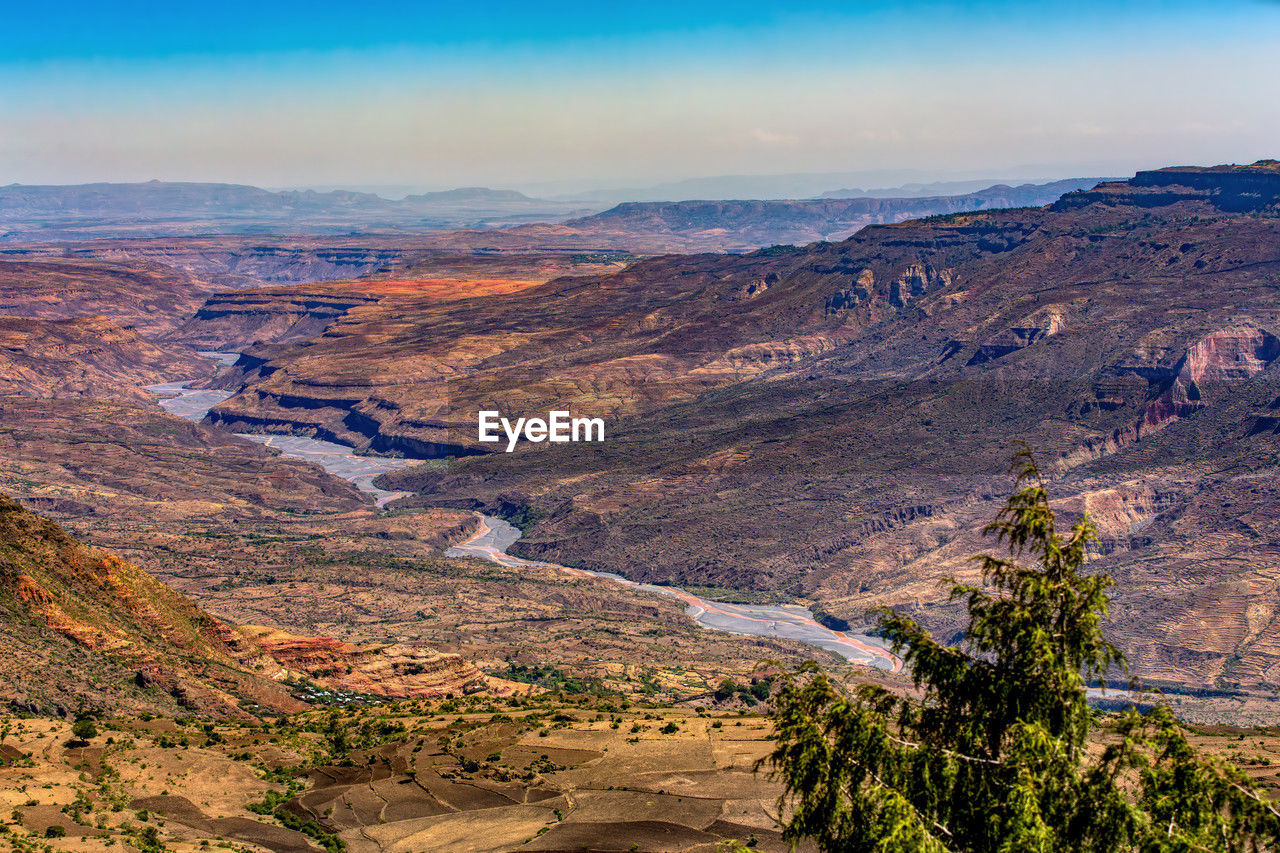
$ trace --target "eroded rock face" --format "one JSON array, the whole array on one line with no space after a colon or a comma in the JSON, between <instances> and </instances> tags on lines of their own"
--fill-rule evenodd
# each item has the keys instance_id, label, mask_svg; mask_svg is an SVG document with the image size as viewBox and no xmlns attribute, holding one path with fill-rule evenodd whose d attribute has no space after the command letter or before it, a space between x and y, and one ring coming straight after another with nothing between
<instances>
[{"instance_id":1,"label":"eroded rock face","mask_svg":"<svg viewBox=\"0 0 1280 853\"><path fill-rule=\"evenodd\" d=\"M998 359L1015 352L1062 331L1064 327L1062 311L1056 307L1047 309L1025 318L1015 326L1007 328L979 346L967 365L977 365Z\"/></svg>"},{"instance_id":2,"label":"eroded rock face","mask_svg":"<svg viewBox=\"0 0 1280 853\"><path fill-rule=\"evenodd\" d=\"M871 298L875 282L874 273L870 270L865 270L856 278L856 285L852 288L838 290L826 299L825 309L827 314L833 314L854 308Z\"/></svg>"},{"instance_id":3,"label":"eroded rock face","mask_svg":"<svg viewBox=\"0 0 1280 853\"><path fill-rule=\"evenodd\" d=\"M1188 384L1206 382L1231 382L1249 379L1266 369L1280 354L1280 339L1267 330L1246 322L1213 332L1195 343L1183 357L1178 372L1179 379Z\"/></svg>"},{"instance_id":4,"label":"eroded rock face","mask_svg":"<svg viewBox=\"0 0 1280 853\"><path fill-rule=\"evenodd\" d=\"M1280 160L1261 160L1249 165L1227 165L1212 167L1175 167L1138 172L1130 181L1103 183L1089 190L1069 193L1054 205L1060 209L1070 209L1098 203L1149 208L1189 202L1204 202L1219 210L1238 212L1272 209L1280 202Z\"/></svg>"},{"instance_id":5,"label":"eroded rock face","mask_svg":"<svg viewBox=\"0 0 1280 853\"><path fill-rule=\"evenodd\" d=\"M912 300L931 292L935 292L950 287L953 272L949 269L937 269L928 264L912 264L889 286L889 301L893 306L902 307Z\"/></svg>"},{"instance_id":6,"label":"eroded rock face","mask_svg":"<svg viewBox=\"0 0 1280 853\"><path fill-rule=\"evenodd\" d=\"M1174 422L1191 416L1211 403L1211 396L1223 397L1230 394L1229 386L1246 381L1265 371L1280 354L1280 340L1263 328L1243 320L1199 338L1174 361L1175 349L1169 345L1175 334L1173 329L1162 329L1144 336L1139 346L1113 366L1110 374L1117 376L1129 373L1147 379L1146 389L1133 385L1128 386L1129 396L1134 397L1144 393L1150 400L1136 420L1112 431L1110 435L1088 439L1078 450L1060 460L1060 466L1068 467L1082 460L1113 453ZM1105 408L1114 409L1126 404L1125 387L1122 382L1105 381L1095 385L1095 393ZM1208 398L1201 384L1214 392Z\"/></svg>"}]
</instances>

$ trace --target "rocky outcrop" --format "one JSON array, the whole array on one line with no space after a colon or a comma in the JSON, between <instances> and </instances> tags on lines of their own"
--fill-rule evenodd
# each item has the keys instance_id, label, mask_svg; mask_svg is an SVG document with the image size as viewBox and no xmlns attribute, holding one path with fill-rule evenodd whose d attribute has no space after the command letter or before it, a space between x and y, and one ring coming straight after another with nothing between
<instances>
[{"instance_id":1,"label":"rocky outcrop","mask_svg":"<svg viewBox=\"0 0 1280 853\"><path fill-rule=\"evenodd\" d=\"M10 601L0 625L6 634L27 637L25 665L36 665L50 653L51 641L40 634L52 630L88 652L90 660L82 663L85 677L93 678L92 669L114 664L145 673L148 683L165 685L169 693L181 687L183 695L199 695L201 710L224 714L238 714L236 694L241 688L254 690L265 706L288 711L300 707L285 690L242 670L237 653L221 639L219 623L174 591L126 561L80 544L51 522L28 513L9 498L0 495L0 598Z\"/></svg>"},{"instance_id":2,"label":"rocky outcrop","mask_svg":"<svg viewBox=\"0 0 1280 853\"><path fill-rule=\"evenodd\" d=\"M303 677L330 688L400 698L416 698L480 692L488 688L487 680L479 670L456 654L444 654L428 648L399 644L351 644L330 638L300 637L278 630L256 626L242 626L237 630L245 636L253 647L259 649L284 668L275 675L280 678Z\"/></svg>"},{"instance_id":3,"label":"rocky outcrop","mask_svg":"<svg viewBox=\"0 0 1280 853\"><path fill-rule=\"evenodd\" d=\"M1094 389L1100 407L1109 410L1122 407L1138 398L1147 398L1140 414L1133 422L1115 428L1108 435L1091 437L1058 461L1059 468L1064 470L1085 461L1115 453L1144 437L1192 415L1212 403L1202 386L1209 388L1221 398L1229 394L1230 390L1219 386L1239 383L1261 374L1280 354L1280 340L1268 331L1246 321L1241 321L1197 339L1177 357L1172 342L1177 336L1176 329L1163 329L1148 333L1130 353L1112 366L1107 379L1095 384ZM1145 383L1125 383L1125 374L1144 379ZM1251 429L1266 430L1255 421Z\"/></svg>"},{"instance_id":4,"label":"rocky outcrop","mask_svg":"<svg viewBox=\"0 0 1280 853\"><path fill-rule=\"evenodd\" d=\"M1189 188L1207 195L1215 205L1225 210L1244 211L1268 207L1280 203L1280 160L1261 160L1250 165L1220 166L1206 169L1194 167L1178 167L1138 172L1129 184L1137 188Z\"/></svg>"},{"instance_id":5,"label":"rocky outcrop","mask_svg":"<svg viewBox=\"0 0 1280 853\"><path fill-rule=\"evenodd\" d=\"M1139 172L1130 181L1103 183L1094 188L1067 194L1054 205L1060 209L1072 209L1095 204L1122 205L1149 208L1181 203L1205 203L1221 211L1238 212L1263 210L1280 206L1280 160L1261 160L1249 165L1224 165L1212 167L1174 167Z\"/></svg>"},{"instance_id":6,"label":"rocky outcrop","mask_svg":"<svg viewBox=\"0 0 1280 853\"><path fill-rule=\"evenodd\" d=\"M181 327L170 332L166 339L181 342L196 348L238 352L258 344L303 339L319 335L335 320L357 306L376 303L378 297L355 292L339 296L309 292L304 288L285 292L241 292L209 298Z\"/></svg>"},{"instance_id":7,"label":"rocky outcrop","mask_svg":"<svg viewBox=\"0 0 1280 853\"><path fill-rule=\"evenodd\" d=\"M1215 331L1196 342L1186 353L1178 365L1177 378L1190 390L1195 383L1240 381L1251 378L1266 369L1280 354L1280 339L1268 331L1246 321L1231 327Z\"/></svg>"},{"instance_id":8,"label":"rocky outcrop","mask_svg":"<svg viewBox=\"0 0 1280 853\"><path fill-rule=\"evenodd\" d=\"M1062 331L1064 326L1061 310L1055 308L1050 308L1022 320L1015 326L1007 328L980 345L968 362L970 366L983 364L1006 356Z\"/></svg>"},{"instance_id":9,"label":"rocky outcrop","mask_svg":"<svg viewBox=\"0 0 1280 853\"><path fill-rule=\"evenodd\" d=\"M888 297L890 304L901 308L911 301L928 293L937 292L950 286L953 272L949 269L937 269L927 264L912 264L895 280L890 284Z\"/></svg>"}]
</instances>

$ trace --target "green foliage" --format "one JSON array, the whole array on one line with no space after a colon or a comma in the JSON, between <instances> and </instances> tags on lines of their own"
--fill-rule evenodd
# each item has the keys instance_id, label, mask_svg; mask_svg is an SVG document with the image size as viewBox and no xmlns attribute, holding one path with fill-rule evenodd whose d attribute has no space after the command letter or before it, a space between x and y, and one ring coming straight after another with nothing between
<instances>
[{"instance_id":1,"label":"green foliage","mask_svg":"<svg viewBox=\"0 0 1280 853\"><path fill-rule=\"evenodd\" d=\"M98 736L98 731L93 719L84 718L76 721L73 725L71 730L74 737L78 740L87 741Z\"/></svg>"},{"instance_id":2,"label":"green foliage","mask_svg":"<svg viewBox=\"0 0 1280 853\"><path fill-rule=\"evenodd\" d=\"M144 828L137 834L135 840L138 848L141 853L162 853L166 849L163 843L160 839L158 829L152 825Z\"/></svg>"},{"instance_id":3,"label":"green foliage","mask_svg":"<svg viewBox=\"0 0 1280 853\"><path fill-rule=\"evenodd\" d=\"M262 802L253 802L246 804L246 809L254 813L272 816L284 826L308 836L318 842L327 853L342 853L347 850L347 844L315 820L305 818L288 808L288 803L297 792L292 786L288 792L267 791Z\"/></svg>"},{"instance_id":4,"label":"green foliage","mask_svg":"<svg viewBox=\"0 0 1280 853\"><path fill-rule=\"evenodd\" d=\"M498 515L503 519L521 530L521 532L527 534L536 523L546 516L546 512L528 505L519 505L503 504L497 510Z\"/></svg>"},{"instance_id":5,"label":"green foliage","mask_svg":"<svg viewBox=\"0 0 1280 853\"><path fill-rule=\"evenodd\" d=\"M844 632L850 631L852 627L848 621L832 614L821 608L814 608L812 611L814 620L825 627L833 631Z\"/></svg>"},{"instance_id":6,"label":"green foliage","mask_svg":"<svg viewBox=\"0 0 1280 853\"><path fill-rule=\"evenodd\" d=\"M881 618L886 636L910 668L920 699L899 696L873 684L846 691L811 664L782 682L774 714L776 746L768 760L784 783L785 838L812 838L823 851L1116 851L1271 850L1280 842L1280 814L1235 770L1197 755L1166 707L1144 715L1131 708L1100 738L1106 749L1086 749L1093 723L1085 686L1124 660L1102 634L1110 577L1080 574L1095 528L1083 517L1065 538L1058 534L1045 490L1026 445L1014 456L1015 492L986 532L1008 547L1009 557L979 556L986 584L981 588L952 582L952 597L967 600L970 627L960 647L944 646L910 618L886 611ZM1032 567L1017 564L1022 557L1035 558Z\"/></svg>"},{"instance_id":7,"label":"green foliage","mask_svg":"<svg viewBox=\"0 0 1280 853\"><path fill-rule=\"evenodd\" d=\"M545 665L512 663L506 670L494 673L504 679L537 685L550 692L571 695L607 696L614 693L597 677L578 677L565 672L549 664Z\"/></svg>"}]
</instances>

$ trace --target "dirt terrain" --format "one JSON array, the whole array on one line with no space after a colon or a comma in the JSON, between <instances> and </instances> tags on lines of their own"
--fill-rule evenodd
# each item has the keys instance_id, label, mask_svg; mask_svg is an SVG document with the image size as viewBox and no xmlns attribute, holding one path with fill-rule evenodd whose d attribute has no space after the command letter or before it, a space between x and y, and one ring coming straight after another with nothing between
<instances>
[{"instance_id":1,"label":"dirt terrain","mask_svg":"<svg viewBox=\"0 0 1280 853\"><path fill-rule=\"evenodd\" d=\"M42 837L50 825L64 827L56 850L95 850L112 841L138 845L149 830L172 851L195 850L224 837L242 849L308 853L338 838L352 851L541 851L580 850L712 851L729 838L761 851L786 851L771 816L779 787L752 767L770 748L767 723L759 716L648 707L626 709L616 704L482 700L403 704L343 712L340 736L329 713L319 712L264 725L199 723L189 719L103 720L91 742L69 744L69 724L36 719L18 719L4 742L9 766L0 766L0 789L9 833Z\"/></svg>"},{"instance_id":2,"label":"dirt terrain","mask_svg":"<svg viewBox=\"0 0 1280 853\"><path fill-rule=\"evenodd\" d=\"M0 595L6 615L0 626L11 650L2 663L1 695L20 706L47 709L52 701L63 709L88 703L132 710L190 708L201 713L252 719L256 713L303 710L307 704L293 694L297 681L342 694L415 697L467 692L507 693L517 686L487 678L458 655L442 653L420 644L353 644L326 637L296 636L277 629L238 626L219 620L135 565L112 554L82 545L53 523L27 511L0 494ZM55 675L55 661L70 665Z\"/></svg>"},{"instance_id":3,"label":"dirt terrain","mask_svg":"<svg viewBox=\"0 0 1280 853\"><path fill-rule=\"evenodd\" d=\"M480 299L513 293L545 282L545 277L526 279L499 278L493 279L416 277L412 278L381 278L296 285L283 288L262 288L234 291L208 299L184 324L166 335L164 339L195 347L237 352L267 342L275 343L309 339L320 335L337 319L371 310L381 314L399 305L465 298Z\"/></svg>"},{"instance_id":4,"label":"dirt terrain","mask_svg":"<svg viewBox=\"0 0 1280 853\"><path fill-rule=\"evenodd\" d=\"M36 255L29 259L21 259L26 252L6 252L0 262L0 316L61 320L99 316L149 337L165 333L196 311L208 296L225 288L160 263L132 260L126 264L95 260Z\"/></svg>"},{"instance_id":5,"label":"dirt terrain","mask_svg":"<svg viewBox=\"0 0 1280 853\"><path fill-rule=\"evenodd\" d=\"M257 626L255 642L317 678L349 690L399 695L406 669L420 669L420 683L431 678L431 661L404 658L406 644L458 654L500 679L517 666L536 668L535 682L561 683L567 678L583 689L678 699L706 692L726 674L743 675L765 657L797 662L809 652L794 642L741 639L700 629L673 600L626 590L613 583L572 578L555 569L517 570L465 560L442 560L439 554L474 528L473 515L455 510L415 510L380 515L368 497L315 466L277 457L260 445L156 412L101 401L11 399L0 405L0 489L57 520L86 541L129 559L228 623ZM112 708L121 701L116 683L132 682L133 669L85 682L79 663L69 671L65 695L84 695ZM12 699L48 699L51 689L16 672L8 680ZM333 637L347 646L292 642L289 635ZM82 653L56 636L49 639L75 660ZM23 657L16 664L22 672L32 671Z\"/></svg>"}]
</instances>

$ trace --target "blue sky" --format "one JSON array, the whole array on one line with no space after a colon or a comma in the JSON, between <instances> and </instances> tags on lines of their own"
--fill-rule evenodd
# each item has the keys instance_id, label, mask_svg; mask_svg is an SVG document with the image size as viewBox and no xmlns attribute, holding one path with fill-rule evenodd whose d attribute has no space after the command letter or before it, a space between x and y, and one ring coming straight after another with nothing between
<instances>
[{"instance_id":1,"label":"blue sky","mask_svg":"<svg viewBox=\"0 0 1280 853\"><path fill-rule=\"evenodd\" d=\"M55 7L11 3L0 31L0 183L164 179L233 180L276 186L313 184L522 185L546 179L617 185L725 173L771 173L916 168L941 177L964 174L1116 172L1175 162L1227 162L1280 154L1280 3L1255 1L1207 3L619 3L311 3L223 1L195 4L66 2Z\"/></svg>"}]
</instances>

